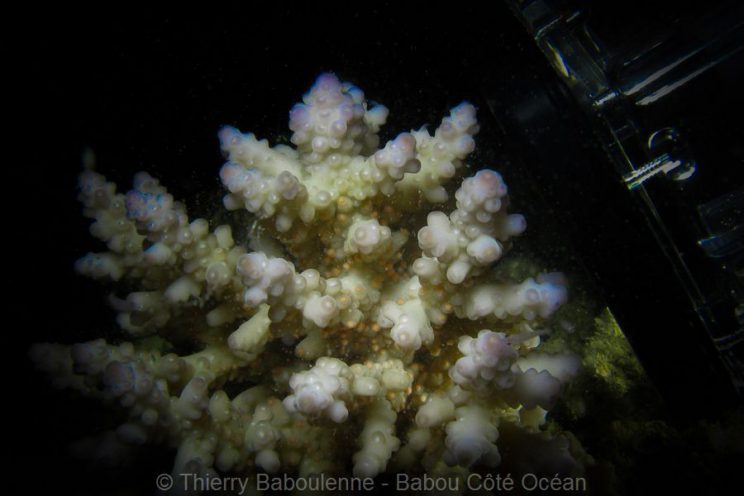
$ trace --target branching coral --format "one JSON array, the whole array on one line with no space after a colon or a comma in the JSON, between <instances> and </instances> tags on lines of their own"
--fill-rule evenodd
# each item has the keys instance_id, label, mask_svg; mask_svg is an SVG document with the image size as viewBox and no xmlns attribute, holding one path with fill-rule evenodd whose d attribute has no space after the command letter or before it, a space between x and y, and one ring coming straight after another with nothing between
<instances>
[{"instance_id":1,"label":"branching coral","mask_svg":"<svg viewBox=\"0 0 744 496\"><path fill-rule=\"evenodd\" d=\"M76 263L77 272L98 279L124 282L139 290L110 298L125 336L119 345L100 340L71 346L40 344L32 348L32 358L56 383L122 406L129 419L116 430L116 442L133 444L164 441L178 449L173 473L217 471L314 473L351 471L359 477L373 477L384 471L422 469L435 474L455 465L464 471L501 463L500 424L507 423L555 455L574 462L570 470L582 471L564 443L538 430L561 388L577 371L578 359L569 353L549 355L538 351L545 322L568 297L562 275L548 272L522 282L495 280L490 268L507 254L513 239L527 228L523 215L508 213L507 188L499 172L485 168L463 180L452 196L451 179L468 171L464 160L473 149L478 128L475 107L465 102L454 108L431 135L425 128L400 134L380 147L378 132L389 112L381 105L369 107L360 89L325 73L290 112L291 146L270 144L228 126L218 134L227 161L220 172L227 210L246 209L256 217L246 244L235 243L232 227L189 218L185 206L175 201L159 182L143 171L135 176L133 189L123 195L97 171L85 170L80 177L80 195L85 215L93 219L91 233L106 244L106 252L87 254ZM188 338L199 343L196 351L180 356L152 344L151 335L161 336L163 344Z\"/></svg>"}]
</instances>

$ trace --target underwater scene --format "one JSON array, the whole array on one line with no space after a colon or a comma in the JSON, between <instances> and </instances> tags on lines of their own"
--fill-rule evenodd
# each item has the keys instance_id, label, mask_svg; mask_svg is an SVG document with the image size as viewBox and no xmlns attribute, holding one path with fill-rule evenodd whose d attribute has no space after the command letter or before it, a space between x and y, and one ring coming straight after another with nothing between
<instances>
[{"instance_id":1,"label":"underwater scene","mask_svg":"<svg viewBox=\"0 0 744 496\"><path fill-rule=\"evenodd\" d=\"M744 448L742 344L744 337L744 127L738 119L744 75L744 10L732 1L703 7L641 6L517 0L499 3L490 11L463 5L448 13L382 3L364 7L234 5L212 15L147 11L113 18L102 12L44 14L37 36L20 52L35 116L46 116L49 132L29 150L32 163L11 172L28 210L15 220L36 264L11 268L18 285L12 320L29 329L14 346L22 400L18 425L28 426L17 463L19 489L84 494L651 494L684 491L710 495L740 491ZM32 230L24 218L44 220Z\"/></svg>"}]
</instances>

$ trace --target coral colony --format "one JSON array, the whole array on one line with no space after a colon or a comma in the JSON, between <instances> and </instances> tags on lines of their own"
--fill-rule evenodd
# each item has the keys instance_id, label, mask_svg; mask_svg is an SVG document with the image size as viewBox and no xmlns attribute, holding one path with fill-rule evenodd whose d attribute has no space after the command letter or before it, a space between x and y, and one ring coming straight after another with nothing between
<instances>
[{"instance_id":1,"label":"coral colony","mask_svg":"<svg viewBox=\"0 0 744 496\"><path fill-rule=\"evenodd\" d=\"M497 473L499 465L549 473L582 473L582 464L571 436L544 430L545 417L566 381L576 374L580 361L576 355L541 353L546 321L568 298L564 280L560 273L544 273L523 281L496 280L493 269L527 225L523 216L508 212L507 188L498 171L482 169L454 185L449 182L469 171L465 164L478 130L475 107L465 102L453 108L432 135L425 128L402 133L379 148L378 132L389 112L383 105L368 106L361 89L324 73L290 113L291 144L270 147L267 141L226 126L218 134L226 160L220 172L227 210L245 209L254 216L252 226L211 225L206 219L189 219L186 209L146 172L136 174L133 189L123 195L99 173L86 169L79 178L80 196L93 233L109 250L84 256L75 264L78 273L136 291L109 297L125 337L112 343L101 339L75 345L35 344L31 357L59 387L72 388L125 410L126 420L97 444L98 456L112 457L132 444L163 443L177 449L172 474L347 474L366 479L387 472L441 474Z\"/></svg>"}]
</instances>

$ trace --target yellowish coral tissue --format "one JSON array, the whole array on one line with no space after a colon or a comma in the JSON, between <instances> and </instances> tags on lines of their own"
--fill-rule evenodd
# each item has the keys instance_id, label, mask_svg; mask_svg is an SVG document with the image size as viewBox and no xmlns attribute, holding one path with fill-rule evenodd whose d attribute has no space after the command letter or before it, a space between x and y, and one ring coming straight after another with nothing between
<instances>
[{"instance_id":1,"label":"yellowish coral tissue","mask_svg":"<svg viewBox=\"0 0 744 496\"><path fill-rule=\"evenodd\" d=\"M128 445L163 443L177 448L172 474L262 473L345 474L366 478L392 472L465 475L502 466L577 474L584 470L564 435L545 432L542 427L564 384L578 372L579 360L575 355L540 353L547 320L568 298L564 279L560 273L543 273L523 281L496 280L492 270L527 226L524 216L510 212L506 184L497 170L467 166L478 128L475 106L465 102L452 109L432 134L425 128L404 132L382 145L377 134L389 114L383 105L369 106L360 88L323 73L290 113L291 144L273 146L251 134L227 126L218 133L226 161L219 173L225 187L224 208L249 211L255 220L251 226L211 225L207 219L190 219L185 208L145 171L135 175L133 188L125 194L91 168L80 174L79 187L85 215L93 220L90 231L108 250L83 256L75 265L80 274L137 290L110 297L123 336L114 343L102 339L75 345L40 344L31 349L32 360L58 384L100 398L124 410L128 419L95 448L110 456Z\"/></svg>"}]
</instances>

